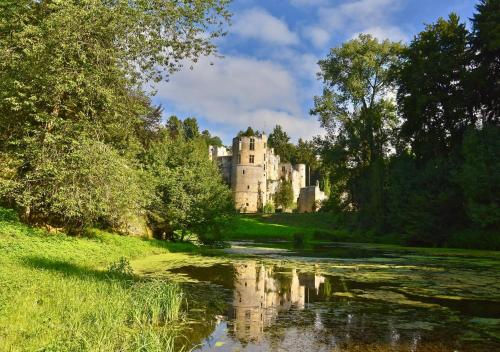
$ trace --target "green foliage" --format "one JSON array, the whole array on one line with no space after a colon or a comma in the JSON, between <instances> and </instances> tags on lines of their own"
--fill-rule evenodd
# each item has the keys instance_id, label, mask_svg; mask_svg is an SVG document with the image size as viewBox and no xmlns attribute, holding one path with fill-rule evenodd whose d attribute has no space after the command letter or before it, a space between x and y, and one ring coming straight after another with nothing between
<instances>
[{"instance_id":1,"label":"green foliage","mask_svg":"<svg viewBox=\"0 0 500 352\"><path fill-rule=\"evenodd\" d=\"M360 211L361 226L381 226L378 222L383 203L382 194L384 167L383 157L391 145L392 131L397 123L395 102L385 97L394 87L394 78L391 73L392 67L399 62L399 55L402 49L400 43L393 43L388 40L381 42L369 35L362 35L331 51L327 58L319 62L324 85L323 95L315 98L315 106L311 113L318 116L322 126L326 128L328 137L317 142L323 155L324 174L331 174L330 207L345 210L354 209Z\"/></svg>"},{"instance_id":2,"label":"green foliage","mask_svg":"<svg viewBox=\"0 0 500 352\"><path fill-rule=\"evenodd\" d=\"M469 126L474 125L475 119L469 99L466 84L466 74L471 62L471 58L467 50L468 42L468 34L465 24L461 23L457 15L451 14L448 20L440 19L434 24L428 25L411 43L403 53L403 63L398 71L398 101L403 117L400 137L411 144L412 150L418 159L427 159L446 156L460 145L464 131Z\"/></svg>"},{"instance_id":3,"label":"green foliage","mask_svg":"<svg viewBox=\"0 0 500 352\"><path fill-rule=\"evenodd\" d=\"M263 213L266 214L271 214L275 213L275 207L273 203L272 202L268 202L264 205L263 209Z\"/></svg>"},{"instance_id":4,"label":"green foliage","mask_svg":"<svg viewBox=\"0 0 500 352\"><path fill-rule=\"evenodd\" d=\"M204 130L201 134L201 138L205 141L208 146L215 146L222 147L223 145L222 140L217 136L212 136L208 130Z\"/></svg>"},{"instance_id":5,"label":"green foliage","mask_svg":"<svg viewBox=\"0 0 500 352\"><path fill-rule=\"evenodd\" d=\"M269 135L268 140L268 144L270 148L274 148L275 154L279 155L281 162L291 162L294 160L295 152L295 146L290 142L290 138L286 132L285 132L280 125L276 125L273 130Z\"/></svg>"},{"instance_id":6,"label":"green foliage","mask_svg":"<svg viewBox=\"0 0 500 352\"><path fill-rule=\"evenodd\" d=\"M154 280L144 283L138 283L134 288L132 304L129 315L129 321L138 326L149 326L154 327L163 326L181 319L181 308L184 297L183 293L178 285L160 280Z\"/></svg>"},{"instance_id":7,"label":"green foliage","mask_svg":"<svg viewBox=\"0 0 500 352\"><path fill-rule=\"evenodd\" d=\"M129 261L125 257L121 257L119 260L110 264L107 269L110 274L114 276L132 276L133 274L133 270L131 266Z\"/></svg>"},{"instance_id":8,"label":"green foliage","mask_svg":"<svg viewBox=\"0 0 500 352\"><path fill-rule=\"evenodd\" d=\"M486 126L481 130L470 129L466 134L463 145L464 162L459 177L459 181L466 203L466 212L473 223L483 228L497 229L500 228L500 126Z\"/></svg>"},{"instance_id":9,"label":"green foliage","mask_svg":"<svg viewBox=\"0 0 500 352\"><path fill-rule=\"evenodd\" d=\"M258 131L260 130L256 130L254 131L252 127L249 126L246 131L239 131L237 135L239 137L248 137L261 136L261 132Z\"/></svg>"},{"instance_id":10,"label":"green foliage","mask_svg":"<svg viewBox=\"0 0 500 352\"><path fill-rule=\"evenodd\" d=\"M228 19L227 0L211 0L184 2L170 0L116 1L85 0L79 1L42 1L23 0L2 2L0 14L0 40L0 170L0 200L13 205L23 213L23 220L65 228L72 233L81 234L86 227L99 224L117 229L125 227L128 218L141 216L154 200L154 180L145 173L138 157L148 153L151 146L164 139L167 133L181 132L184 139L195 140L199 134L196 120L192 117L181 122L172 118L167 125L168 131L160 127L162 107L153 107L149 97L144 91L144 84L167 77L189 62L217 51L212 41L221 35ZM182 188L182 183L171 187Z\"/></svg>"},{"instance_id":11,"label":"green foliage","mask_svg":"<svg viewBox=\"0 0 500 352\"><path fill-rule=\"evenodd\" d=\"M500 215L498 208L499 140L498 120L499 112L499 60L498 21L500 0L479 1L473 20L473 32L469 33L465 24L453 13L447 20L441 18L414 37L407 48L387 41L381 43L366 34L333 49L325 60L320 61L321 74L325 83L323 95L315 98L315 107L312 111L327 130L327 137L314 139L322 160L321 173L330 180L330 197L323 210L336 212L341 220L338 224L355 234L361 228L377 236L367 236L366 240L377 241L388 233L402 242L413 245L481 247L484 242L496 248ZM385 98L397 89L398 117L395 102Z\"/></svg>"},{"instance_id":12,"label":"green foliage","mask_svg":"<svg viewBox=\"0 0 500 352\"><path fill-rule=\"evenodd\" d=\"M74 140L66 141L62 138L46 142L42 145L31 144L24 153L25 168L15 179L15 186L8 195L15 200L17 206L25 210L24 219L36 223L47 223L57 227L64 227L75 233L81 234L84 228L99 221L117 229L122 226L127 213L139 213L151 196L150 186L145 176L133 167L129 161L121 156L111 147L103 143L84 139L78 142Z\"/></svg>"},{"instance_id":13,"label":"green foliage","mask_svg":"<svg viewBox=\"0 0 500 352\"><path fill-rule=\"evenodd\" d=\"M217 167L207 158L206 147L202 140L186 140L182 138L167 138L155 144L146 154L144 160L147 169L154 179L156 198L149 209L149 213L157 236L183 240L189 233L194 233L203 241L215 240L221 234L221 228L231 215L233 211L232 199L230 190L223 182Z\"/></svg>"},{"instance_id":14,"label":"green foliage","mask_svg":"<svg viewBox=\"0 0 500 352\"><path fill-rule=\"evenodd\" d=\"M278 208L280 206L283 210L287 210L291 208L294 204L295 200L293 196L293 190L292 186L291 181L285 180L281 180L280 184L276 193L274 202Z\"/></svg>"},{"instance_id":15,"label":"green foliage","mask_svg":"<svg viewBox=\"0 0 500 352\"><path fill-rule=\"evenodd\" d=\"M479 100L475 102L476 106L481 112L481 118L484 123L492 124L500 122L500 86L497 79L500 75L500 0L480 0L476 6L477 12L473 17L472 21L473 25L472 48L471 50L474 56L473 60L475 67L472 73L471 78L470 87L474 87L475 97Z\"/></svg>"}]
</instances>

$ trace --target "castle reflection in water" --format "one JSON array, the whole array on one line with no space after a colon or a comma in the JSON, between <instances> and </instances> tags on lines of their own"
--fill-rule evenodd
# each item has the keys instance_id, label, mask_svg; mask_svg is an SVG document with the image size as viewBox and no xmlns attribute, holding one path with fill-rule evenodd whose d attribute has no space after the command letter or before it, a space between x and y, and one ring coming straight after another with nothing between
<instances>
[{"instance_id":1,"label":"castle reflection in water","mask_svg":"<svg viewBox=\"0 0 500 352\"><path fill-rule=\"evenodd\" d=\"M239 341L259 341L263 335L264 329L274 323L279 313L292 309L303 309L311 296L318 295L321 284L325 282L325 276L308 273L300 273L294 269L289 272L282 272L274 267L266 267L262 264L258 264L254 262L249 262L242 264L237 264L233 267L235 272L234 287L234 296L233 309L229 313L229 318L232 323L230 331Z\"/></svg>"}]
</instances>

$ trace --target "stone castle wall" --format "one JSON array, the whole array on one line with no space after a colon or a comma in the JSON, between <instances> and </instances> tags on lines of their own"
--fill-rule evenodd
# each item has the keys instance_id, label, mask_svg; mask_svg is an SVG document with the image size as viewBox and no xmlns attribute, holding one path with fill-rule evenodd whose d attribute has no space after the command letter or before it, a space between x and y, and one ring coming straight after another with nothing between
<instances>
[{"instance_id":1,"label":"stone castle wall","mask_svg":"<svg viewBox=\"0 0 500 352\"><path fill-rule=\"evenodd\" d=\"M302 164L294 165L287 163L281 163L280 156L275 154L274 149L267 146L268 137L263 134L258 136L246 137L237 137L233 139L232 147L229 151L224 147L209 147L209 158L217 163L224 178L231 187L233 194L236 209L243 213L254 213L262 210L263 206L269 202L272 202L282 180L286 180L292 182L293 196L298 204L301 191L306 185L306 165Z\"/></svg>"}]
</instances>

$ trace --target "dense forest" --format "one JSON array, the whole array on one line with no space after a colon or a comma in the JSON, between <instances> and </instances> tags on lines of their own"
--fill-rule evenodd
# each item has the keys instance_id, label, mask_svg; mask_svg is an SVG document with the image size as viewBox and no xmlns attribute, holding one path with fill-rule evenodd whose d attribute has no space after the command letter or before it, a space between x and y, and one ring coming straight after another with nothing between
<instances>
[{"instance_id":1,"label":"dense forest","mask_svg":"<svg viewBox=\"0 0 500 352\"><path fill-rule=\"evenodd\" d=\"M430 24L406 46L388 41L380 42L365 34L333 50L320 64L320 76L324 83L324 93L316 99L311 113L318 117L328 133L315 141L323 161L322 166L330 177L331 191L327 209L339 215L339 222L351 229L368 230L380 234L392 233L402 237L407 244L430 245L477 246L485 248L500 247L500 1L481 1L472 19L471 30L454 14Z\"/></svg>"},{"instance_id":2,"label":"dense forest","mask_svg":"<svg viewBox=\"0 0 500 352\"><path fill-rule=\"evenodd\" d=\"M472 31L454 14L430 24L406 46L398 42L380 41L368 35L362 35L332 50L327 57L319 62L320 70L319 77L324 83L323 94L314 98L314 107L310 113L319 119L327 134L310 141L299 140L295 145L281 126L276 126L269 136L269 143L285 162L304 163L310 166L311 184L318 180L330 198L322 209L336 219L338 226L347 230L373 233L370 238L385 237L387 241L407 244L491 248L500 249L500 1L481 1L471 22Z\"/></svg>"}]
</instances>

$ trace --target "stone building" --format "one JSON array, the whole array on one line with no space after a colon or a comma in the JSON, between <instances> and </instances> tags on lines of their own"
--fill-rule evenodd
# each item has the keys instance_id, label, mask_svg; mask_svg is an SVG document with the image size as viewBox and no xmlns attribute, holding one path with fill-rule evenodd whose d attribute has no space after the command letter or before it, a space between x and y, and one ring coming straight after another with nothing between
<instances>
[{"instance_id":1,"label":"stone building","mask_svg":"<svg viewBox=\"0 0 500 352\"><path fill-rule=\"evenodd\" d=\"M320 191L319 182L318 181L315 186L311 186L305 187L300 189L300 192L297 204L297 208L300 213L310 212L314 212L318 211L321 207L323 201L327 199L327 197L324 192Z\"/></svg>"},{"instance_id":2,"label":"stone building","mask_svg":"<svg viewBox=\"0 0 500 352\"><path fill-rule=\"evenodd\" d=\"M268 202L272 203L280 184L284 180L291 181L294 201L299 204L299 197L306 186L306 164L293 165L289 163L282 163L279 155L275 154L274 149L268 147L268 136L263 134L253 136L241 136L233 139L231 148L211 146L209 148L209 158L218 164L224 179L231 187L233 194L236 209L243 213L254 213L260 211ZM307 209L313 208L319 199L311 199L310 192L306 192L307 199L302 200L302 204L308 204Z\"/></svg>"}]
</instances>

